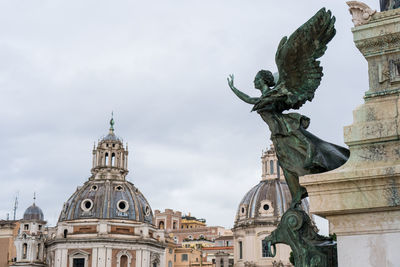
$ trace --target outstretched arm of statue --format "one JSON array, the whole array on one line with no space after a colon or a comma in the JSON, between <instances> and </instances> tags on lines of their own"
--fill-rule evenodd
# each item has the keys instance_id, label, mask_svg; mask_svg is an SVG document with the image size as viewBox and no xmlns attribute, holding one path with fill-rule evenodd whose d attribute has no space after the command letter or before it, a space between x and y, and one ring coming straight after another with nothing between
<instances>
[{"instance_id":1,"label":"outstretched arm of statue","mask_svg":"<svg viewBox=\"0 0 400 267\"><path fill-rule=\"evenodd\" d=\"M237 89L234 85L234 75L232 74L227 78L228 82L228 83L231 89L240 99L249 104L256 104L259 100L259 98L257 97L251 97Z\"/></svg>"}]
</instances>

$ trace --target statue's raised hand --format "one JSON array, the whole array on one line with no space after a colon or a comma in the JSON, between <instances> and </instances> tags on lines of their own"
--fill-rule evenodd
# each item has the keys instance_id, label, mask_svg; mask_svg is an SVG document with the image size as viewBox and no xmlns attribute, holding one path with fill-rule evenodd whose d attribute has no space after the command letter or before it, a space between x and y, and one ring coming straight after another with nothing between
<instances>
[{"instance_id":1,"label":"statue's raised hand","mask_svg":"<svg viewBox=\"0 0 400 267\"><path fill-rule=\"evenodd\" d=\"M229 75L227 79L228 83L228 84L233 92L242 100L247 103L255 105L259 99L258 97L255 98L251 97L237 89L234 85L234 75L232 74L230 75Z\"/></svg>"},{"instance_id":2,"label":"statue's raised hand","mask_svg":"<svg viewBox=\"0 0 400 267\"><path fill-rule=\"evenodd\" d=\"M231 73L227 79L228 80L228 84L233 91L235 89L234 84L234 75L232 74Z\"/></svg>"}]
</instances>

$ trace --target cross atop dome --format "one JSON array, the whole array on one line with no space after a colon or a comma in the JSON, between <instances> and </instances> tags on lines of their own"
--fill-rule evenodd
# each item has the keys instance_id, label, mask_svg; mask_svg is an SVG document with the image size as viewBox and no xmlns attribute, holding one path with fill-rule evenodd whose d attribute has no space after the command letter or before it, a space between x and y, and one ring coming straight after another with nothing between
<instances>
[{"instance_id":1,"label":"cross atop dome","mask_svg":"<svg viewBox=\"0 0 400 267\"><path fill-rule=\"evenodd\" d=\"M113 118L113 110L111 114L112 116L111 115L110 126L110 130L109 128L111 134L111 131L113 134L114 130L114 126L115 122Z\"/></svg>"}]
</instances>

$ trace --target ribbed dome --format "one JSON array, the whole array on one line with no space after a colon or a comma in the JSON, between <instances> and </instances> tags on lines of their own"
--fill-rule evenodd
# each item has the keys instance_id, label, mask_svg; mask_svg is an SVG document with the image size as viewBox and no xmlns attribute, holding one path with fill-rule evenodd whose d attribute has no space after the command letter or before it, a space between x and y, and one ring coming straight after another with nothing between
<instances>
[{"instance_id":1,"label":"ribbed dome","mask_svg":"<svg viewBox=\"0 0 400 267\"><path fill-rule=\"evenodd\" d=\"M41 211L40 207L36 206L35 203L34 204L27 208L25 211L23 216L23 220L31 220L44 221L44 216L42 210Z\"/></svg>"},{"instance_id":2,"label":"ribbed dome","mask_svg":"<svg viewBox=\"0 0 400 267\"><path fill-rule=\"evenodd\" d=\"M132 220L142 222L153 223L153 214L149 204L141 192L131 183L125 180L123 181L96 180L87 182L73 194L65 204L62 212L59 218L59 221L66 221L82 219L119 219Z\"/></svg>"},{"instance_id":3,"label":"ribbed dome","mask_svg":"<svg viewBox=\"0 0 400 267\"><path fill-rule=\"evenodd\" d=\"M106 135L106 136L101 139L104 141L122 141L112 132L110 132L110 133Z\"/></svg>"},{"instance_id":4,"label":"ribbed dome","mask_svg":"<svg viewBox=\"0 0 400 267\"><path fill-rule=\"evenodd\" d=\"M252 221L276 221L276 219L281 217L285 211L289 208L291 200L290 192L286 182L278 178L277 179L263 180L261 181L249 191L244 196L239 205L235 221L235 227L239 226L242 224L247 224ZM303 200L302 206L308 213L308 203Z\"/></svg>"}]
</instances>

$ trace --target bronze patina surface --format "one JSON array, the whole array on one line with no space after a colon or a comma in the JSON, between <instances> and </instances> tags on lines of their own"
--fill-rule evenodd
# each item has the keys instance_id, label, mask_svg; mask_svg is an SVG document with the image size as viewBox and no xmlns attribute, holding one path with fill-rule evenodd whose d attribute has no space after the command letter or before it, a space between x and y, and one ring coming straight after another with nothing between
<instances>
[{"instance_id":1,"label":"bronze patina surface","mask_svg":"<svg viewBox=\"0 0 400 267\"><path fill-rule=\"evenodd\" d=\"M393 9L396 9L400 7L400 0L380 0L380 7L381 11L385 11Z\"/></svg>"},{"instance_id":2,"label":"bronze patina surface","mask_svg":"<svg viewBox=\"0 0 400 267\"><path fill-rule=\"evenodd\" d=\"M280 225L266 240L272 245L278 243L284 243L290 245L293 250L296 266L335 266L336 251L335 244L328 238L318 235L309 217L300 207L301 200L307 196L307 190L299 184L299 176L324 172L338 168L346 162L349 156L349 150L322 140L306 130L310 124L310 119L298 113L282 113L290 109L299 109L305 102L313 99L315 91L320 84L323 73L318 59L323 55L329 42L335 36L335 19L330 12L323 8L294 32L289 38L283 37L278 47L275 58L279 74L277 81L270 71L262 70L257 73L254 82L255 88L261 91L261 97L251 97L237 89L234 85L234 75L229 75L228 83L233 92L243 101L253 105L252 111L257 111L269 127L271 134L271 139L275 147L277 156L292 196L291 208L283 216Z\"/></svg>"}]
</instances>

